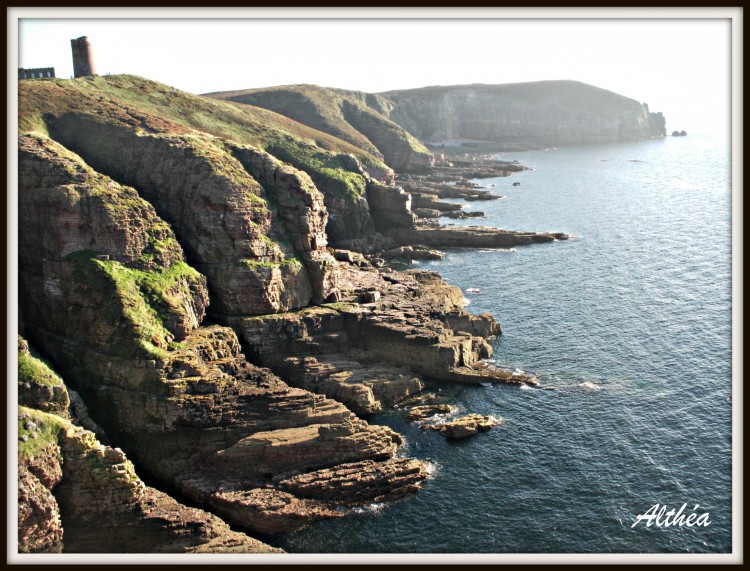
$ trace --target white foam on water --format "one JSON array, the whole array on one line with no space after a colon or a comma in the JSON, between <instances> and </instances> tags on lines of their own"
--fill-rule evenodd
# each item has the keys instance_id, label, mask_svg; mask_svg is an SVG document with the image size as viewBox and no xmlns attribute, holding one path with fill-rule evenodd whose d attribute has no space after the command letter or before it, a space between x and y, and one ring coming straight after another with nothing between
<instances>
[{"instance_id":1,"label":"white foam on water","mask_svg":"<svg viewBox=\"0 0 750 571\"><path fill-rule=\"evenodd\" d=\"M427 463L426 461L426 466L425 470L427 474L428 479L434 478L438 471L438 464L430 461L428 461Z\"/></svg>"},{"instance_id":2,"label":"white foam on water","mask_svg":"<svg viewBox=\"0 0 750 571\"><path fill-rule=\"evenodd\" d=\"M351 512L361 514L368 513L372 514L380 512L385 507L385 503L375 503L365 506L353 508Z\"/></svg>"},{"instance_id":3,"label":"white foam on water","mask_svg":"<svg viewBox=\"0 0 750 571\"><path fill-rule=\"evenodd\" d=\"M595 384L588 381L581 383L577 386L579 386L588 390L592 390L596 391L601 390L601 387Z\"/></svg>"}]
</instances>

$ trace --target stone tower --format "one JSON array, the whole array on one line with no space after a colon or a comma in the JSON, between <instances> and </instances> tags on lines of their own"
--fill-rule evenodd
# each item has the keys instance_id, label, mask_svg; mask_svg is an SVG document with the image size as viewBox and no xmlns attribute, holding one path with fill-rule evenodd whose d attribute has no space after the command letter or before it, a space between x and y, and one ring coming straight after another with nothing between
<instances>
[{"instance_id":1,"label":"stone tower","mask_svg":"<svg viewBox=\"0 0 750 571\"><path fill-rule=\"evenodd\" d=\"M93 52L92 47L87 37L83 36L76 39L71 39L74 73L74 78L96 75L96 71L93 59Z\"/></svg>"}]
</instances>

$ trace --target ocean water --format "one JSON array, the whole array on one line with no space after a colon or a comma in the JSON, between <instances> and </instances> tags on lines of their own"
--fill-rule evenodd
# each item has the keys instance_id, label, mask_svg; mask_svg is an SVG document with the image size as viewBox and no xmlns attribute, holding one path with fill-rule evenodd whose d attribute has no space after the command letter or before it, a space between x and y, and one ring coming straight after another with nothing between
<instances>
[{"instance_id":1,"label":"ocean water","mask_svg":"<svg viewBox=\"0 0 750 571\"><path fill-rule=\"evenodd\" d=\"M478 181L506 199L466 204L468 208L485 211L487 219L455 222L528 230L567 232L574 236L570 241L493 251L452 250L443 261L414 264L437 272L461 289L479 288L481 293L466 293L471 312L492 311L504 330L494 344L496 363L537 373L545 390L502 386L431 385L462 411L494 415L506 423L459 443L404 421L404 411L388 411L369 420L393 427L408 439L402 454L429 460L434 473L418 494L396 502L354 511L349 517L314 525L284 537L279 545L291 552L340 553L719 553L731 551L732 513L731 464L731 169L728 141L705 134L680 138L502 154L504 160L518 160L534 169L512 177ZM676 509L687 503L685 514L709 512L708 527L648 527L635 519L657 503Z\"/></svg>"}]
</instances>

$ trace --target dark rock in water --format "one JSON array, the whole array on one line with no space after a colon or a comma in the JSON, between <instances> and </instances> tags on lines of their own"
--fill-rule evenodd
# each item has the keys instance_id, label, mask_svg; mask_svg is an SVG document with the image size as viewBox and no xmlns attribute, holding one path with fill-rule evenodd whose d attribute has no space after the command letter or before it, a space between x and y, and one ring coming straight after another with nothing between
<instances>
[{"instance_id":1,"label":"dark rock in water","mask_svg":"<svg viewBox=\"0 0 750 571\"><path fill-rule=\"evenodd\" d=\"M444 214L441 210L428 208L415 208L412 210L417 217L422 219L427 218L436 218Z\"/></svg>"},{"instance_id":2,"label":"dark rock in water","mask_svg":"<svg viewBox=\"0 0 750 571\"><path fill-rule=\"evenodd\" d=\"M498 195L494 195L487 192L482 192L471 195L466 196L464 200L471 201L480 201L499 200L505 197Z\"/></svg>"},{"instance_id":3,"label":"dark rock in water","mask_svg":"<svg viewBox=\"0 0 750 571\"><path fill-rule=\"evenodd\" d=\"M398 407L414 407L423 405L434 404L440 400L437 394L433 392L428 392L426 393L421 393L404 399L398 403Z\"/></svg>"},{"instance_id":4,"label":"dark rock in water","mask_svg":"<svg viewBox=\"0 0 750 571\"><path fill-rule=\"evenodd\" d=\"M453 211L451 212L445 212L440 215L453 219L455 219L484 218L486 213L479 211Z\"/></svg>"},{"instance_id":5,"label":"dark rock in water","mask_svg":"<svg viewBox=\"0 0 750 571\"><path fill-rule=\"evenodd\" d=\"M685 130L680 131L674 130L671 135L674 137L685 136L687 136L687 134Z\"/></svg>"},{"instance_id":6,"label":"dark rock in water","mask_svg":"<svg viewBox=\"0 0 750 571\"><path fill-rule=\"evenodd\" d=\"M521 183L519 182L514 182L513 181L512 186L516 187L521 185Z\"/></svg>"},{"instance_id":7,"label":"dark rock in water","mask_svg":"<svg viewBox=\"0 0 750 571\"><path fill-rule=\"evenodd\" d=\"M422 244L428 247L504 248L539 243L551 242L555 240L563 240L568 238L567 234L558 233L554 234L539 232L512 231L495 228L476 226L465 227L431 226L421 224L411 229L394 229L389 236L401 244Z\"/></svg>"},{"instance_id":8,"label":"dark rock in water","mask_svg":"<svg viewBox=\"0 0 750 571\"><path fill-rule=\"evenodd\" d=\"M471 366L456 367L451 370L453 381L470 384L501 383L519 385L538 385L538 380L535 375L521 371L513 371L493 366L483 362L479 362Z\"/></svg>"}]
</instances>

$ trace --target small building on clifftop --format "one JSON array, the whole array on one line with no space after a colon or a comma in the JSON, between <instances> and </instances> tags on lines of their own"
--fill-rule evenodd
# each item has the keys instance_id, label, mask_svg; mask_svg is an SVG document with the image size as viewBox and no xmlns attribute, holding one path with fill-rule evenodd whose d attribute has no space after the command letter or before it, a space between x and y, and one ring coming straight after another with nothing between
<instances>
[{"instance_id":1,"label":"small building on clifftop","mask_svg":"<svg viewBox=\"0 0 750 571\"><path fill-rule=\"evenodd\" d=\"M97 75L93 57L93 49L86 35L75 39L71 39L72 54L73 58L74 77L76 78Z\"/></svg>"}]
</instances>

